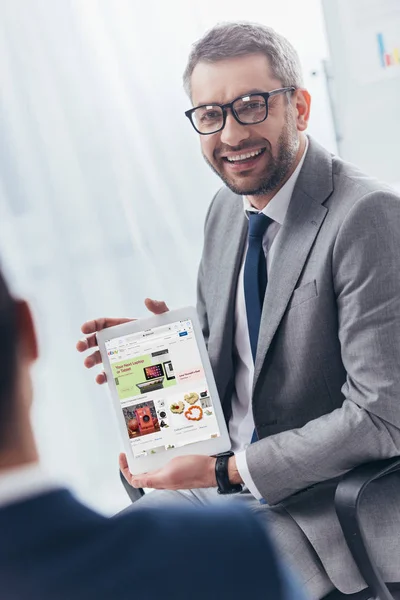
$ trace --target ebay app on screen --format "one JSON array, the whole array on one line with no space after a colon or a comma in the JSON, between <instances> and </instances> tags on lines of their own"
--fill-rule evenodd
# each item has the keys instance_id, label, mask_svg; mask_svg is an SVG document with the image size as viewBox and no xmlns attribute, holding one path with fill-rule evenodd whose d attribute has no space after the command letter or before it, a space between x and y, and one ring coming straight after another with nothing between
<instances>
[{"instance_id":1,"label":"ebay app on screen","mask_svg":"<svg viewBox=\"0 0 400 600\"><path fill-rule=\"evenodd\" d=\"M124 418L135 458L146 456L174 448L220 436L220 433L194 333L192 321L189 319L108 340L105 344Z\"/></svg>"}]
</instances>

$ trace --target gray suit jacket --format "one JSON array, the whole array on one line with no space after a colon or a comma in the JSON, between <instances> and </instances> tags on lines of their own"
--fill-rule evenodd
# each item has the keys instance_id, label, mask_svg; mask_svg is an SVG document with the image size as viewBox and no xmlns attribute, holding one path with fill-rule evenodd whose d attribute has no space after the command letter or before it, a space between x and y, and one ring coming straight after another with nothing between
<instances>
[{"instance_id":1,"label":"gray suit jacket","mask_svg":"<svg viewBox=\"0 0 400 600\"><path fill-rule=\"evenodd\" d=\"M292 197L285 221L278 235L264 303L255 368L252 411L260 441L247 448L248 467L255 484L269 505L281 503L298 524L314 547L335 586L347 594L365 586L345 544L334 509L333 500L336 480L351 468L366 462L400 455L400 198L389 188L359 172L355 167L330 154L310 138L309 149ZM199 271L198 309L225 415L229 418L234 375L233 350L235 292L247 228L242 199L223 187L215 197L207 214L204 249ZM373 553L388 581L400 581L400 476L393 475L374 484L362 508L368 538L373 541Z\"/></svg>"}]
</instances>

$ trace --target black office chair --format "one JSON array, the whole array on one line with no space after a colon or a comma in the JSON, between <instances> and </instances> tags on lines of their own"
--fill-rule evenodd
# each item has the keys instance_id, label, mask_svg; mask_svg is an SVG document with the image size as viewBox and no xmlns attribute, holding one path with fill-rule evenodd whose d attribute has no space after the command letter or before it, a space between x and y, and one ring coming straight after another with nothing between
<instances>
[{"instance_id":1,"label":"black office chair","mask_svg":"<svg viewBox=\"0 0 400 600\"><path fill-rule=\"evenodd\" d=\"M368 587L361 591L354 594L343 594L336 589L323 599L325 600L367 600L371 598L382 600L400 600L400 583L385 583L371 557L368 548L368 544L360 521L359 506L364 493L370 483L387 475L398 472L400 486L400 456L392 459L383 460L365 464L357 467L343 476L337 487L335 495L335 506L338 518L347 544L358 568ZM134 489L126 481L121 472L122 482L132 502L138 500L145 492L141 489Z\"/></svg>"},{"instance_id":2,"label":"black office chair","mask_svg":"<svg viewBox=\"0 0 400 600\"><path fill-rule=\"evenodd\" d=\"M371 597L381 600L400 600L400 575L398 583L385 583L371 557L366 538L360 521L359 506L363 495L369 484L387 475L398 472L400 486L400 456L396 458L378 461L362 465L349 472L342 478L337 487L335 497L335 508L347 544L355 562L361 574L368 586L367 588L355 594L346 595L336 590L327 596L324 600L366 600Z\"/></svg>"}]
</instances>

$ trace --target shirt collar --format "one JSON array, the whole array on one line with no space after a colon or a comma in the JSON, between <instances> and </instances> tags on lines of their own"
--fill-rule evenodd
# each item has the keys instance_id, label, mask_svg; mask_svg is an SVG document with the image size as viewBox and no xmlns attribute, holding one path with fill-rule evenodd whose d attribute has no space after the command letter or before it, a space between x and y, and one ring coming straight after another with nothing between
<instances>
[{"instance_id":1,"label":"shirt collar","mask_svg":"<svg viewBox=\"0 0 400 600\"><path fill-rule=\"evenodd\" d=\"M273 197L267 205L261 212L263 213L275 222L282 225L284 221L290 202L294 188L303 165L308 148L309 142L306 136L306 145L301 159L295 170L286 183L282 187ZM247 212L260 212L252 206L247 196L243 196L243 205L246 216L247 216Z\"/></svg>"},{"instance_id":2,"label":"shirt collar","mask_svg":"<svg viewBox=\"0 0 400 600\"><path fill-rule=\"evenodd\" d=\"M17 467L0 473L0 508L10 504L22 501L35 496L49 492L62 487L37 463L30 464Z\"/></svg>"}]
</instances>

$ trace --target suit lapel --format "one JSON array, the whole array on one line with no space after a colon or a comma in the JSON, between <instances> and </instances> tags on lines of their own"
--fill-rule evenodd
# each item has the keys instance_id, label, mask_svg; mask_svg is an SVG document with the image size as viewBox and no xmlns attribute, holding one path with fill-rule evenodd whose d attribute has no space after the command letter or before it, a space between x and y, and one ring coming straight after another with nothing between
<instances>
[{"instance_id":1,"label":"suit lapel","mask_svg":"<svg viewBox=\"0 0 400 600\"><path fill-rule=\"evenodd\" d=\"M319 230L327 213L327 208L322 205L332 191L332 165L331 156L311 139L307 155L296 185L283 225L277 237L273 263L270 270L267 289L264 301L254 375L253 392L272 340L285 312L287 305L296 285Z\"/></svg>"},{"instance_id":2,"label":"suit lapel","mask_svg":"<svg viewBox=\"0 0 400 600\"><path fill-rule=\"evenodd\" d=\"M244 214L242 197L232 195L229 191L230 197L225 200L229 210L226 215L224 229L227 233L221 245L218 257L219 262L218 269L216 269L217 277L214 287L216 291L216 299L214 303L215 313L213 318L215 335L213 335L214 343L208 348L211 361L222 399L233 371L232 358L233 341L235 328L234 314L237 284L247 233L247 221Z\"/></svg>"},{"instance_id":3,"label":"suit lapel","mask_svg":"<svg viewBox=\"0 0 400 600\"><path fill-rule=\"evenodd\" d=\"M229 233L226 238L220 258L219 278L218 282L219 290L220 307L222 314L227 314L227 321L230 322L233 317L238 276L241 267L243 252L247 234L248 225L244 214L242 201L240 198L240 206L235 206L235 210L230 211L227 226L227 230Z\"/></svg>"},{"instance_id":4,"label":"suit lapel","mask_svg":"<svg viewBox=\"0 0 400 600\"><path fill-rule=\"evenodd\" d=\"M218 279L217 283L218 295L218 315L224 337L223 344L225 349L229 343L232 347L235 302L238 277L242 261L243 251L247 233L247 223L243 208L243 202L240 196L236 196L238 201L232 204L226 219L226 228L227 234L221 248L219 259Z\"/></svg>"}]
</instances>

